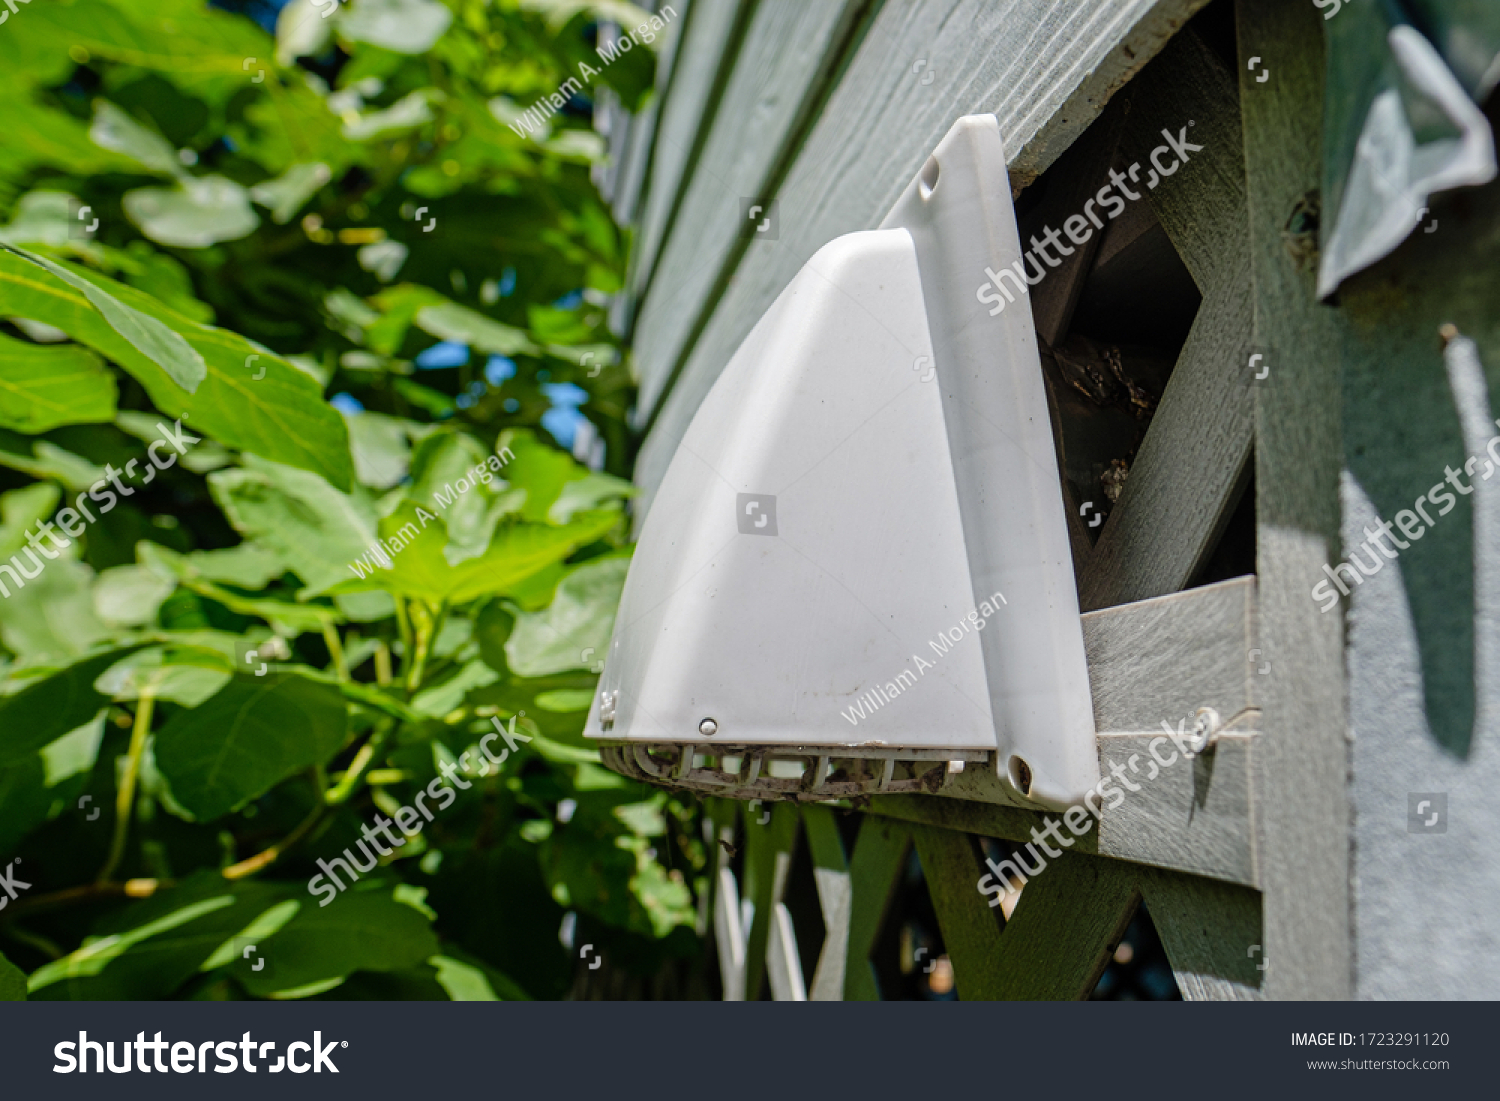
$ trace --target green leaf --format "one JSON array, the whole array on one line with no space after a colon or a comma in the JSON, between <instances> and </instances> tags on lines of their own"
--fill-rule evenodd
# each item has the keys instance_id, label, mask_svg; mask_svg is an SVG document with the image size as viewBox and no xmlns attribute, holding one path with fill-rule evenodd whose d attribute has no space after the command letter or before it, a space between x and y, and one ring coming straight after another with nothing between
<instances>
[{"instance_id":1,"label":"green leaf","mask_svg":"<svg viewBox=\"0 0 1500 1101\"><path fill-rule=\"evenodd\" d=\"M25 532L39 521L51 517L57 508L61 494L57 486L49 482L38 482L0 494L0 558L7 558L27 544Z\"/></svg>"},{"instance_id":2,"label":"green leaf","mask_svg":"<svg viewBox=\"0 0 1500 1101\"><path fill-rule=\"evenodd\" d=\"M579 12L591 12L600 20L618 23L624 30L651 24L651 13L625 0L522 0L521 9L544 14L550 29L555 33L559 31Z\"/></svg>"},{"instance_id":3,"label":"green leaf","mask_svg":"<svg viewBox=\"0 0 1500 1101\"><path fill-rule=\"evenodd\" d=\"M473 310L453 302L443 302L422 307L415 315L415 322L418 327L442 340L464 343L481 352L501 355L536 354L539 350L523 330L491 319Z\"/></svg>"},{"instance_id":4,"label":"green leaf","mask_svg":"<svg viewBox=\"0 0 1500 1101\"><path fill-rule=\"evenodd\" d=\"M571 713L589 710L594 694L591 689L556 689L538 693L535 698L536 706L542 710L557 713Z\"/></svg>"},{"instance_id":5,"label":"green leaf","mask_svg":"<svg viewBox=\"0 0 1500 1101\"><path fill-rule=\"evenodd\" d=\"M451 415L456 410L456 404L452 398L441 392L414 382L409 379L397 377L391 380L391 386L401 397L411 404L439 418Z\"/></svg>"},{"instance_id":6,"label":"green leaf","mask_svg":"<svg viewBox=\"0 0 1500 1101\"><path fill-rule=\"evenodd\" d=\"M399 53L412 55L426 53L447 30L453 20L452 12L436 0L361 0L357 5L343 11L337 27L338 35L347 41L363 42Z\"/></svg>"},{"instance_id":7,"label":"green leaf","mask_svg":"<svg viewBox=\"0 0 1500 1101\"><path fill-rule=\"evenodd\" d=\"M509 447L515 456L506 465L504 473L510 485L526 490L527 497L520 513L523 519L539 522L551 520L551 510L559 501L566 485L570 482L584 480L589 471L564 452L540 442L532 431L524 430L506 430L496 444L497 452Z\"/></svg>"},{"instance_id":8,"label":"green leaf","mask_svg":"<svg viewBox=\"0 0 1500 1101\"><path fill-rule=\"evenodd\" d=\"M547 152L560 159L582 164L591 164L603 160L607 153L607 146L602 136L591 130L565 129L543 144Z\"/></svg>"},{"instance_id":9,"label":"green leaf","mask_svg":"<svg viewBox=\"0 0 1500 1101\"><path fill-rule=\"evenodd\" d=\"M47 190L36 190L21 196L15 205L12 221L0 231L0 242L12 244L43 244L55 247L64 247L69 243L74 197L66 192Z\"/></svg>"},{"instance_id":10,"label":"green leaf","mask_svg":"<svg viewBox=\"0 0 1500 1101\"><path fill-rule=\"evenodd\" d=\"M192 433L206 433L227 445L323 475L337 488L346 489L352 484L352 462L343 418L323 400L321 386L303 371L234 332L198 324L174 312L147 293L79 268L66 269L71 280L90 283L139 315L148 315L182 335L207 368L207 377L189 396L173 381L166 369L115 331L74 284L31 263L14 252L0 249L0 292L10 312L52 325L114 361L141 382L155 406L170 418L188 417ZM253 379L260 367L266 372L262 379Z\"/></svg>"},{"instance_id":11,"label":"green leaf","mask_svg":"<svg viewBox=\"0 0 1500 1101\"><path fill-rule=\"evenodd\" d=\"M229 610L266 619L279 633L291 636L307 631L321 631L324 624L336 622L340 615L333 608L312 604L297 604L266 598L246 597L230 591L200 575L191 560L167 548L153 543L141 542L137 547L137 553L144 565L172 572L185 587L196 593L221 603Z\"/></svg>"},{"instance_id":12,"label":"green leaf","mask_svg":"<svg viewBox=\"0 0 1500 1101\"><path fill-rule=\"evenodd\" d=\"M328 19L310 19L306 4L287 3L280 10L276 24L277 60L284 65L290 65L299 57L322 54L331 37L332 29Z\"/></svg>"},{"instance_id":13,"label":"green leaf","mask_svg":"<svg viewBox=\"0 0 1500 1101\"><path fill-rule=\"evenodd\" d=\"M117 391L114 377L104 366L97 355L78 345L40 345L0 336L0 425L30 434L42 433L60 425L108 422L116 412Z\"/></svg>"},{"instance_id":14,"label":"green leaf","mask_svg":"<svg viewBox=\"0 0 1500 1101\"><path fill-rule=\"evenodd\" d=\"M520 503L520 493L497 496L496 475L487 467L491 455L477 439L466 433L440 429L421 440L413 451L410 472L412 480L405 493L408 499L435 511L441 510L450 540L444 555L453 565L482 553L489 544L498 521ZM465 483L470 487L465 490L457 489L453 483ZM469 476L478 468L481 476Z\"/></svg>"},{"instance_id":15,"label":"green leaf","mask_svg":"<svg viewBox=\"0 0 1500 1101\"><path fill-rule=\"evenodd\" d=\"M361 483L377 489L388 489L398 484L408 473L411 448L409 440L421 434L423 427L415 422L366 411L346 415L356 476Z\"/></svg>"},{"instance_id":16,"label":"green leaf","mask_svg":"<svg viewBox=\"0 0 1500 1101\"><path fill-rule=\"evenodd\" d=\"M322 907L309 893L295 916L268 940L265 967L256 972L251 961L242 958L230 966L231 973L255 996L273 996L344 978L358 970L385 972L416 966L438 952L439 946L428 919L416 909L396 899L389 884L361 883Z\"/></svg>"},{"instance_id":17,"label":"green leaf","mask_svg":"<svg viewBox=\"0 0 1500 1101\"><path fill-rule=\"evenodd\" d=\"M613 557L588 562L576 568L559 584L553 602L538 614L520 613L505 646L509 667L522 677L541 677L577 668L588 668L603 660L608 649L613 622L629 564L628 557Z\"/></svg>"},{"instance_id":18,"label":"green leaf","mask_svg":"<svg viewBox=\"0 0 1500 1101\"><path fill-rule=\"evenodd\" d=\"M121 658L141 648L142 644L112 649L84 658L51 675L34 682L12 695L0 698L0 765L13 764L26 758L49 743L90 721L109 702L95 690L94 683L98 676Z\"/></svg>"},{"instance_id":19,"label":"green leaf","mask_svg":"<svg viewBox=\"0 0 1500 1101\"><path fill-rule=\"evenodd\" d=\"M174 798L199 821L211 821L261 795L286 778L315 764L322 764L340 748L345 737L347 711L338 687L292 674L270 678L269 682L239 675L202 706L176 714L155 736L156 765L167 779Z\"/></svg>"},{"instance_id":20,"label":"green leaf","mask_svg":"<svg viewBox=\"0 0 1500 1101\"><path fill-rule=\"evenodd\" d=\"M463 666L456 675L441 684L426 688L412 699L411 706L416 713L431 718L440 718L460 706L469 690L496 682L499 674L477 658Z\"/></svg>"},{"instance_id":21,"label":"green leaf","mask_svg":"<svg viewBox=\"0 0 1500 1101\"><path fill-rule=\"evenodd\" d=\"M24 973L0 953L0 1001L25 1001L27 996L27 980ZM455 996L454 1000L478 1000L476 999L460 999Z\"/></svg>"},{"instance_id":22,"label":"green leaf","mask_svg":"<svg viewBox=\"0 0 1500 1101\"><path fill-rule=\"evenodd\" d=\"M149 360L162 368L174 382L189 393L194 393L206 375L206 366L202 355L177 333L157 318L125 304L104 288L67 267L10 245L9 251L44 269L80 292L117 333Z\"/></svg>"},{"instance_id":23,"label":"green leaf","mask_svg":"<svg viewBox=\"0 0 1500 1101\"><path fill-rule=\"evenodd\" d=\"M0 427L0 464L41 479L54 478L74 492L80 492L106 476L104 468L95 466L79 456L56 446L47 440L20 436Z\"/></svg>"},{"instance_id":24,"label":"green leaf","mask_svg":"<svg viewBox=\"0 0 1500 1101\"><path fill-rule=\"evenodd\" d=\"M40 754L44 769L46 787L51 788L74 776L90 771L96 762L99 748L102 743L107 710L101 710L93 719L44 747Z\"/></svg>"},{"instance_id":25,"label":"green leaf","mask_svg":"<svg viewBox=\"0 0 1500 1101\"><path fill-rule=\"evenodd\" d=\"M111 102L102 99L95 102L95 115L90 130L90 139L100 147L127 157L152 173L175 176L182 172L183 167L174 148L157 132L144 126Z\"/></svg>"},{"instance_id":26,"label":"green leaf","mask_svg":"<svg viewBox=\"0 0 1500 1101\"><path fill-rule=\"evenodd\" d=\"M362 491L353 495L341 493L318 475L287 466L249 458L245 468L222 470L208 476L211 492L229 520L242 535L272 549L308 586L300 595L306 597L321 593L350 576L348 565L366 553L377 536L375 508Z\"/></svg>"},{"instance_id":27,"label":"green leaf","mask_svg":"<svg viewBox=\"0 0 1500 1101\"><path fill-rule=\"evenodd\" d=\"M173 247L202 249L222 241L237 240L254 232L261 222L249 203L249 193L239 184L220 176L181 179L176 189L142 188L126 192L122 200L126 214L150 240Z\"/></svg>"},{"instance_id":28,"label":"green leaf","mask_svg":"<svg viewBox=\"0 0 1500 1101\"><path fill-rule=\"evenodd\" d=\"M246 542L234 547L210 551L193 551L187 557L187 564L201 576L211 581L235 586L252 591L264 588L289 568L282 556L271 548L257 542Z\"/></svg>"},{"instance_id":29,"label":"green leaf","mask_svg":"<svg viewBox=\"0 0 1500 1101\"><path fill-rule=\"evenodd\" d=\"M417 597L435 604L446 601L455 606L489 593L501 593L609 531L619 522L620 514L614 511L588 512L563 527L516 524L499 527L484 554L450 566L443 552L448 540L443 521L405 501L392 514L381 521L380 532L393 569L375 568L361 580L347 580L330 591L336 593L382 589L396 594Z\"/></svg>"},{"instance_id":30,"label":"green leaf","mask_svg":"<svg viewBox=\"0 0 1500 1101\"><path fill-rule=\"evenodd\" d=\"M128 158L102 149L90 140L88 125L64 111L29 103L25 105L25 124L0 127L0 175L23 179L27 169L39 165L53 166L77 174L139 171L138 166ZM3 84L5 62L0 59L0 84ZM64 46L61 56L71 66ZM18 36L6 35L4 40L13 40Z\"/></svg>"},{"instance_id":31,"label":"green leaf","mask_svg":"<svg viewBox=\"0 0 1500 1101\"><path fill-rule=\"evenodd\" d=\"M270 209L273 221L278 225L287 223L319 189L330 181L332 174L328 165L321 162L294 164L278 177L250 188L250 197L257 203Z\"/></svg>"},{"instance_id":32,"label":"green leaf","mask_svg":"<svg viewBox=\"0 0 1500 1101\"><path fill-rule=\"evenodd\" d=\"M328 164L333 178L341 177L349 165L365 161L367 156L362 147L346 140L341 134L341 119L328 109L324 97L305 79L291 79L269 95L255 99L245 109L243 120L231 120L227 127L227 135L241 146L244 156L262 166L267 172L283 173L295 164L319 162ZM298 17L310 12L306 2L288 5L283 14L292 9ZM316 17L308 22L323 22Z\"/></svg>"},{"instance_id":33,"label":"green leaf","mask_svg":"<svg viewBox=\"0 0 1500 1101\"><path fill-rule=\"evenodd\" d=\"M365 330L365 342L370 349L382 355L395 355L399 350L417 313L424 307L448 301L441 294L427 287L411 284L402 284L383 291L372 300L381 312L376 317L366 317L358 312L358 307L364 304L357 299L352 301L336 292L325 300L325 306L343 321L355 323Z\"/></svg>"},{"instance_id":34,"label":"green leaf","mask_svg":"<svg viewBox=\"0 0 1500 1101\"><path fill-rule=\"evenodd\" d=\"M343 125L342 134L347 140L359 142L389 139L432 121L434 117L429 104L429 98L440 98L440 93L423 89L411 93L387 108L356 115Z\"/></svg>"},{"instance_id":35,"label":"green leaf","mask_svg":"<svg viewBox=\"0 0 1500 1101\"><path fill-rule=\"evenodd\" d=\"M95 689L117 701L137 700L147 692L155 698L169 700L190 708L198 707L224 688L232 674L216 667L205 667L202 657L197 661L179 651L169 652L157 646L131 655L104 672L95 683Z\"/></svg>"},{"instance_id":36,"label":"green leaf","mask_svg":"<svg viewBox=\"0 0 1500 1101\"><path fill-rule=\"evenodd\" d=\"M5 859L12 855L23 838L46 820L53 796L45 784L45 768L41 757L35 753L16 763L0 767L0 859ZM3 967L0 967L0 989L4 984Z\"/></svg>"},{"instance_id":37,"label":"green leaf","mask_svg":"<svg viewBox=\"0 0 1500 1101\"><path fill-rule=\"evenodd\" d=\"M93 570L70 556L77 551L75 546L68 549L54 562L37 555L45 565L39 576L17 591L9 574L0 575L0 583L12 590L9 597L0 601L0 636L9 650L23 656L27 662L65 662L81 656L95 645L109 638L113 632L95 614L92 598ZM22 563L26 562L31 552L29 548L19 556ZM46 548L48 542L39 538L38 544Z\"/></svg>"},{"instance_id":38,"label":"green leaf","mask_svg":"<svg viewBox=\"0 0 1500 1101\"><path fill-rule=\"evenodd\" d=\"M93 589L94 608L100 619L112 627L143 626L153 621L160 606L176 587L175 579L164 577L160 573L138 565L122 565L104 570L95 579Z\"/></svg>"},{"instance_id":39,"label":"green leaf","mask_svg":"<svg viewBox=\"0 0 1500 1101\"><path fill-rule=\"evenodd\" d=\"M547 518L553 523L566 523L578 511L598 508L608 502L632 496L637 492L631 483L604 473L590 472L582 478L566 482L556 500L547 510Z\"/></svg>"},{"instance_id":40,"label":"green leaf","mask_svg":"<svg viewBox=\"0 0 1500 1101\"><path fill-rule=\"evenodd\" d=\"M33 999L143 1000L165 998L192 976L217 947L249 925L259 915L281 900L285 887L251 882L228 883L216 870L201 870L106 919L97 931L104 935L88 939L80 949L38 969L30 976L29 987Z\"/></svg>"},{"instance_id":41,"label":"green leaf","mask_svg":"<svg viewBox=\"0 0 1500 1101\"><path fill-rule=\"evenodd\" d=\"M129 285L151 295L170 309L194 322L211 325L215 316L213 308L195 297L191 278L186 268L177 260L154 249L144 241L131 241L125 251L104 249L105 258L114 270L118 270Z\"/></svg>"},{"instance_id":42,"label":"green leaf","mask_svg":"<svg viewBox=\"0 0 1500 1101\"><path fill-rule=\"evenodd\" d=\"M500 997L493 988L484 970L448 956L436 955L426 961L436 969L436 980L447 993L451 1001L500 1001Z\"/></svg>"}]
</instances>

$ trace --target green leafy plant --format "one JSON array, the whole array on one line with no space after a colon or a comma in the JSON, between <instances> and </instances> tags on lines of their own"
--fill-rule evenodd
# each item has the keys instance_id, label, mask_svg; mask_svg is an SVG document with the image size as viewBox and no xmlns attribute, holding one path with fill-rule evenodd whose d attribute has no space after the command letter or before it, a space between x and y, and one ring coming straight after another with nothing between
<instances>
[{"instance_id":1,"label":"green leafy plant","mask_svg":"<svg viewBox=\"0 0 1500 1101\"><path fill-rule=\"evenodd\" d=\"M0 87L11 113L0 139L0 608L0 863L24 883L0 910L0 998L544 998L565 995L579 962L558 936L564 921L622 970L644 976L698 951L693 919L706 863L693 808L607 771L581 733L628 561L629 375L602 304L619 287L626 243L589 179L603 151L582 109L553 114L544 133L521 134L506 123L576 72L598 18L646 18L627 5L456 0L359 0L337 7L292 0L263 28L254 2L51 0L22 9L0 28ZM308 886L321 867L438 783L455 795L435 811L355 883L321 900ZM649 92L653 63L643 49L603 68L593 80L635 109ZM510 733L498 766L478 751L490 732Z\"/></svg>"}]
</instances>

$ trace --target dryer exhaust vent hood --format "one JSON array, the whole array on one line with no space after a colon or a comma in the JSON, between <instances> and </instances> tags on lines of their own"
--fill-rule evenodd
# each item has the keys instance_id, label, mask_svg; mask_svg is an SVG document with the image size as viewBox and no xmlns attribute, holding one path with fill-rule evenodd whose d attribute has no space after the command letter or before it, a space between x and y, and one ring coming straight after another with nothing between
<instances>
[{"instance_id":1,"label":"dryer exhaust vent hood","mask_svg":"<svg viewBox=\"0 0 1500 1101\"><path fill-rule=\"evenodd\" d=\"M813 801L888 792L937 790L962 769L994 769L1020 803L1053 808L1077 805L1098 777L1093 711L1060 479L1029 301L978 297L993 272L1020 265L1021 251L998 124L987 114L959 119L877 230L848 234L825 245L804 266L746 338L696 413L644 520L586 731L615 770L658 783L732 797Z\"/></svg>"}]
</instances>

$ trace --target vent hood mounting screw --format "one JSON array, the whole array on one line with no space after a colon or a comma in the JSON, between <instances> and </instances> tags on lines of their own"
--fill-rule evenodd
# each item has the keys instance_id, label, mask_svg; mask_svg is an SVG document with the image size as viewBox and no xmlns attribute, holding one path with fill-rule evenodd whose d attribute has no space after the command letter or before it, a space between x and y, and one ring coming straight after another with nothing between
<instances>
[{"instance_id":1,"label":"vent hood mounting screw","mask_svg":"<svg viewBox=\"0 0 1500 1101\"><path fill-rule=\"evenodd\" d=\"M699 725L699 732L705 736L712 736L717 733L718 725L714 719L710 718L705 718Z\"/></svg>"}]
</instances>

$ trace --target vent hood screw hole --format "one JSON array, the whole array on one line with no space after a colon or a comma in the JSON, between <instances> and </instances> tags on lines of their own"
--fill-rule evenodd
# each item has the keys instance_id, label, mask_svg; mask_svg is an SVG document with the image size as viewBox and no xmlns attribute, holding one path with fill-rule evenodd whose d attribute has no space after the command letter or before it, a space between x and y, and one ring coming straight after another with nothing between
<instances>
[{"instance_id":1,"label":"vent hood screw hole","mask_svg":"<svg viewBox=\"0 0 1500 1101\"><path fill-rule=\"evenodd\" d=\"M1024 796L1029 797L1031 793L1032 777L1031 769L1024 759L1019 756L1012 756L1008 763L1008 771L1011 784Z\"/></svg>"},{"instance_id":2,"label":"vent hood screw hole","mask_svg":"<svg viewBox=\"0 0 1500 1101\"><path fill-rule=\"evenodd\" d=\"M934 156L930 156L924 165L919 178L919 193L923 201L929 200L934 192L939 180L940 168L939 163Z\"/></svg>"}]
</instances>

